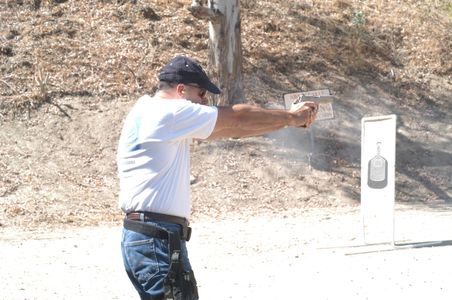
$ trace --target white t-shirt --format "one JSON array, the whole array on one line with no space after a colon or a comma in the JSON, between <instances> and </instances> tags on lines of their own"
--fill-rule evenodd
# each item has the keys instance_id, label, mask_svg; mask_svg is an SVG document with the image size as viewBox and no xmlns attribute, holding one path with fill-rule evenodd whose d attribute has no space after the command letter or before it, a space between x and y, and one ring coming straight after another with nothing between
<instances>
[{"instance_id":1,"label":"white t-shirt","mask_svg":"<svg viewBox=\"0 0 452 300\"><path fill-rule=\"evenodd\" d=\"M148 211L189 218L191 208L190 187L190 144L193 138L206 139L212 132L216 122L218 113L217 108L193 103L184 99L162 99L145 95L140 98L126 117L119 141L117 157L119 179L120 184L119 206L124 212L139 211Z\"/></svg>"}]
</instances>

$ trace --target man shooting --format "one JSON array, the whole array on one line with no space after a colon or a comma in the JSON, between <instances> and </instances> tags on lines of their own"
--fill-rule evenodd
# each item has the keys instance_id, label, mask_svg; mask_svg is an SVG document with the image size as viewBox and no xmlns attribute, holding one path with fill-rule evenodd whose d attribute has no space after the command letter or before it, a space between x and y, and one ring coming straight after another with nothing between
<instances>
[{"instance_id":1,"label":"man shooting","mask_svg":"<svg viewBox=\"0 0 452 300\"><path fill-rule=\"evenodd\" d=\"M220 90L210 80L200 65L188 57L177 56L160 71L158 91L153 97L146 95L139 99L126 117L119 141L117 157L120 186L119 206L126 213L121 246L126 272L142 299L198 299L196 283L188 257L186 243L190 238L191 229L188 222L191 208L190 189L190 144L193 139L208 139L255 136L271 132L288 126L299 127L309 127L315 120L318 107L314 102L304 102L297 104L292 110L270 110L247 104L240 104L224 107L207 106L206 93L220 94Z\"/></svg>"}]
</instances>

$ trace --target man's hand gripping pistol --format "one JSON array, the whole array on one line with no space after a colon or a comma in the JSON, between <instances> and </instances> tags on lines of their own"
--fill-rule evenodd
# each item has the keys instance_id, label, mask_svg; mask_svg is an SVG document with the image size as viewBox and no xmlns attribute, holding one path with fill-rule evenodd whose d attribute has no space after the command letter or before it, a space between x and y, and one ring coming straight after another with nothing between
<instances>
[{"instance_id":1,"label":"man's hand gripping pistol","mask_svg":"<svg viewBox=\"0 0 452 300\"><path fill-rule=\"evenodd\" d=\"M290 111L297 111L308 103L314 103L317 105L311 107L308 118L310 118L306 125L300 127L308 127L315 120L321 120L334 118L331 106L334 99L333 96L311 96L301 95L294 101L293 101L290 107Z\"/></svg>"}]
</instances>

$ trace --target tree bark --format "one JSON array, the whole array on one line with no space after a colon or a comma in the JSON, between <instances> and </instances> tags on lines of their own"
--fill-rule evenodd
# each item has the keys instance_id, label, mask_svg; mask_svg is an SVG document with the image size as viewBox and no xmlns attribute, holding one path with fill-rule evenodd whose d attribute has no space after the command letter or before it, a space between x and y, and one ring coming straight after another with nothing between
<instances>
[{"instance_id":1,"label":"tree bark","mask_svg":"<svg viewBox=\"0 0 452 300\"><path fill-rule=\"evenodd\" d=\"M245 102L242 68L241 20L240 17L240 0L208 0L208 7L203 7L199 0L193 0L190 10L195 17L209 19L209 43L210 51L209 60L213 77L217 78L219 83L219 87L222 91L217 105L226 105Z\"/></svg>"}]
</instances>

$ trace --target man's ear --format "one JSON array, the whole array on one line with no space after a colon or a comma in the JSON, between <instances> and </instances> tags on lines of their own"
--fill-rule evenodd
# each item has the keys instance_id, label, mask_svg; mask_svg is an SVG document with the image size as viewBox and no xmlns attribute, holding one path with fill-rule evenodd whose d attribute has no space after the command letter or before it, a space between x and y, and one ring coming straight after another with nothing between
<instances>
[{"instance_id":1,"label":"man's ear","mask_svg":"<svg viewBox=\"0 0 452 300\"><path fill-rule=\"evenodd\" d=\"M179 96L181 96L185 94L185 86L183 84L179 84L176 86L176 90Z\"/></svg>"}]
</instances>

